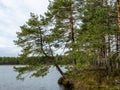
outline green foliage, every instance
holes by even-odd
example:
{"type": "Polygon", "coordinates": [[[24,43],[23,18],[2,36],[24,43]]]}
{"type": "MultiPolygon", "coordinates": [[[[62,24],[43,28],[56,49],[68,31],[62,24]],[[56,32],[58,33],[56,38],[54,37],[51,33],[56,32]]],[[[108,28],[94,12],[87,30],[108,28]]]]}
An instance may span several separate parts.
{"type": "MultiPolygon", "coordinates": [[[[83,7],[84,9],[85,10],[81,11],[83,14],[81,18],[82,22],[81,29],[77,37],[77,39],[78,43],[77,43],[80,48],[78,48],[82,51],[83,51],[81,55],[77,54],[81,57],[83,57],[82,61],[83,60],[86,61],[87,64],[88,61],[83,59],[85,59],[85,56],[87,56],[89,61],[93,60],[96,59],[96,61],[101,58],[101,62],[103,58],[105,58],[106,57],[102,57],[101,52],[103,55],[102,48],[107,54],[108,45],[109,41],[107,41],[107,38],[109,38],[109,35],[113,36],[113,38],[110,39],[112,43],[109,45],[111,46],[113,45],[113,41],[115,43],[113,40],[114,40],[114,35],[116,33],[117,29],[117,25],[114,20],[116,20],[112,17],[116,17],[115,8],[114,3],[110,4],[107,4],[110,2],[107,0],[103,1],[101,0],[97,1],[99,0],[87,0],[83,7]],[[94,57],[96,58],[91,58],[94,57]]],[[[78,59],[79,61],[79,56],[78,59]]],[[[107,58],[107,55],[106,56],[107,58]]]]}
{"type": "Polygon", "coordinates": [[[52,55],[50,48],[48,46],[50,45],[47,40],[46,35],[47,37],[47,32],[44,26],[45,24],[45,22],[44,17],[40,16],[40,20],[39,21],[39,17],[36,15],[32,13],[31,14],[30,13],[31,17],[24,25],[19,28],[21,28],[21,32],[17,32],[17,34],[18,40],[14,41],[16,45],[17,45],[23,48],[22,53],[20,56],[22,57],[26,57],[31,55],[34,56],[45,56],[52,55]]]}
{"type": "Polygon", "coordinates": [[[17,75],[17,79],[25,80],[23,79],[25,78],[24,74],[29,74],[31,71],[31,75],[28,77],[36,76],[34,77],[45,76],[48,72],[48,70],[50,66],[46,65],[48,66],[42,65],[38,64],[40,65],[37,64],[35,65],[30,65],[19,67],[14,67],[15,71],[19,72],[18,77],[17,75]]]}
{"type": "MultiPolygon", "coordinates": [[[[52,35],[51,33],[50,37],[53,38],[53,44],[56,43],[57,43],[57,44],[61,50],[63,48],[70,48],[68,49],[72,48],[70,47],[72,39],[71,38],[72,31],[70,27],[71,27],[71,23],[73,27],[73,31],[75,31],[75,29],[78,30],[79,26],[76,27],[77,23],[80,21],[79,17],[79,13],[78,15],[79,11],[78,11],[80,4],[79,6],[80,2],[81,1],[65,0],[53,0],[55,1],[51,1],[48,7],[48,11],[45,14],[48,19],[49,17],[50,26],[52,22],[53,28],[52,26],[51,31],[52,35]],[[72,19],[71,21],[71,17],[72,15],[72,19]]],[[[54,48],[59,48],[57,47],[56,47],[54,48]]]]}

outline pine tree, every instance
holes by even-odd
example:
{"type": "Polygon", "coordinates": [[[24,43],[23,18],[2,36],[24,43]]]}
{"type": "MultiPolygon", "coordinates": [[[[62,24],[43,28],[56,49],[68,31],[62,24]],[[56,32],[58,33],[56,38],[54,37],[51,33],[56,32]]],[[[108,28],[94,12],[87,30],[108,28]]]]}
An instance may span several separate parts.
{"type": "Polygon", "coordinates": [[[112,5],[108,3],[110,1],[106,0],[98,0],[100,1],[96,0],[87,0],[84,6],[84,10],[83,13],[84,13],[82,18],[81,35],[79,35],[78,40],[80,45],[82,49],[86,54],[87,52],[89,57],[91,56],[93,61],[94,58],[100,66],[100,64],[105,64],[107,63],[108,51],[110,55],[110,52],[111,54],[113,48],[110,47],[114,44],[110,42],[114,40],[114,36],[116,29],[116,24],[114,23],[114,19],[110,17],[112,17],[113,16],[114,18],[114,14],[112,13],[114,9],[115,5],[114,7],[113,2],[112,5]]]}
{"type": "Polygon", "coordinates": [[[14,41],[16,44],[17,45],[21,47],[22,47],[22,52],[21,56],[26,57],[31,55],[34,56],[50,56],[52,55],[51,48],[50,49],[49,44],[47,38],[48,38],[46,33],[47,33],[46,29],[44,25],[45,25],[44,17],[42,16],[40,16],[40,20],[39,21],[39,17],[36,15],[32,13],[30,14],[31,18],[30,18],[27,23],[20,27],[22,29],[20,30],[22,31],[18,32],[17,33],[18,40],[14,41]]]}
{"type": "MultiPolygon", "coordinates": [[[[54,39],[53,43],[54,41],[53,45],[55,48],[59,48],[64,50],[65,49],[70,52],[74,52],[75,51],[74,46],[74,45],[76,42],[76,34],[77,34],[76,30],[79,30],[80,26],[79,27],[80,21],[80,16],[79,9],[80,11],[82,1],[74,0],[75,1],[71,0],[53,0],[55,1],[51,1],[49,6],[48,9],[48,13],[47,11],[46,16],[51,22],[49,23],[53,23],[53,27],[51,29],[51,37],[54,38],[53,41],[54,39]]],[[[77,63],[75,59],[75,58],[75,57],[71,59],[73,60],[74,58],[74,64],[76,64],[77,63]]],[[[63,52],[62,54],[64,54],[63,52]]]]}

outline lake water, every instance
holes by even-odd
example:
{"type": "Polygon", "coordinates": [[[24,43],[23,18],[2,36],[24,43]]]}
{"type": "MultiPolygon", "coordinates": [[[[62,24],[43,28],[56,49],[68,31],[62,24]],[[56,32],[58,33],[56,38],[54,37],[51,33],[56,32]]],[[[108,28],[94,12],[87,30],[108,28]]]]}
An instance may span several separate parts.
{"type": "Polygon", "coordinates": [[[58,80],[61,76],[58,71],[57,71],[55,67],[51,67],[48,74],[46,76],[37,78],[33,77],[32,78],[26,77],[25,80],[21,81],[23,80],[17,80],[16,77],[18,74],[18,72],[15,72],[12,65],[1,65],[0,68],[0,90],[63,90],[65,89],[61,86],[59,86],[57,82],[58,80]]]}

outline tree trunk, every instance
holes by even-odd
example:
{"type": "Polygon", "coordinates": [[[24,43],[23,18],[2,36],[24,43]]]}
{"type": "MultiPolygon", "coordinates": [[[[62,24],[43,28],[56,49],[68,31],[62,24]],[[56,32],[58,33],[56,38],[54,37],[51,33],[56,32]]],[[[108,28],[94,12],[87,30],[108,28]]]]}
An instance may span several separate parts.
{"type": "Polygon", "coordinates": [[[100,52],[100,56],[101,64],[105,65],[107,63],[106,56],[106,49],[105,38],[103,34],[101,37],[101,42],[102,44],[100,50],[101,48],[100,52]]]}
{"type": "Polygon", "coordinates": [[[40,31],[40,46],[43,54],[48,57],[48,56],[45,52],[43,48],[43,39],[41,29],[38,25],[38,27],[40,31]]]}
{"type": "Polygon", "coordinates": [[[55,65],[55,66],[59,72],[62,76],[64,78],[65,78],[64,74],[60,67],[56,64],[55,65]]]}
{"type": "MultiPolygon", "coordinates": [[[[72,26],[74,26],[73,19],[73,15],[72,17],[73,13],[72,5],[71,3],[70,10],[70,24],[71,36],[72,44],[75,43],[74,31],[74,27],[72,26]]],[[[76,59],[75,57],[73,60],[74,64],[77,64],[76,59]]],[[[72,45],[72,49],[74,53],[74,47],[72,45]]]]}
{"type": "Polygon", "coordinates": [[[120,45],[120,0],[117,0],[117,5],[118,17],[118,32],[116,36],[116,49],[117,55],[119,55],[120,45]]]}
{"type": "Polygon", "coordinates": [[[107,55],[109,56],[111,52],[111,49],[110,44],[111,46],[110,39],[110,35],[108,35],[108,46],[107,55]]]}
{"type": "Polygon", "coordinates": [[[118,57],[119,45],[119,37],[117,33],[116,38],[116,49],[117,55],[118,57]]]}
{"type": "MultiPolygon", "coordinates": [[[[101,44],[100,49],[100,60],[101,64],[105,66],[107,63],[107,52],[106,43],[105,34],[101,32],[102,33],[101,36],[100,40],[101,44]]],[[[105,4],[107,4],[107,2],[103,2],[103,0],[101,2],[101,8],[105,8],[102,6],[105,4]]],[[[108,24],[108,21],[107,23],[108,19],[106,19],[106,24],[108,24]]],[[[106,7],[106,9],[107,9],[107,8],[106,7]]],[[[106,18],[107,18],[107,17],[106,16],[106,18]]]]}

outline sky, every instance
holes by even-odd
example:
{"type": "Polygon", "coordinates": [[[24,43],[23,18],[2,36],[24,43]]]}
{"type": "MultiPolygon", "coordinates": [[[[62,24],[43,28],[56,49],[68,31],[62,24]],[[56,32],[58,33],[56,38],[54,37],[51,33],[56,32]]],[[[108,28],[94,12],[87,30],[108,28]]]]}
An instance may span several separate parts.
{"type": "Polygon", "coordinates": [[[45,12],[47,11],[47,7],[49,3],[48,0],[0,0],[0,56],[10,56],[8,57],[19,56],[17,55],[21,53],[20,52],[21,48],[15,45],[13,41],[13,40],[17,40],[17,37],[16,32],[19,31],[20,31],[20,26],[21,26],[28,20],[30,16],[30,12],[32,12],[38,15],[44,15],[44,11],[45,12]]]}

